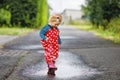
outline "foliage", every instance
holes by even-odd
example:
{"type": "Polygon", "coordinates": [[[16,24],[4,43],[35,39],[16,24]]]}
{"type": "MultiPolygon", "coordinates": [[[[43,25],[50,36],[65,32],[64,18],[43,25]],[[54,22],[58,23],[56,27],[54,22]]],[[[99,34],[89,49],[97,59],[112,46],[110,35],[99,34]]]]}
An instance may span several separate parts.
{"type": "Polygon", "coordinates": [[[109,22],[114,18],[118,17],[120,13],[120,2],[119,2],[116,0],[87,0],[86,5],[87,6],[83,6],[82,9],[84,12],[86,16],[88,16],[92,24],[98,27],[99,26],[103,26],[104,30],[105,29],[109,22]]]}
{"type": "Polygon", "coordinates": [[[107,28],[108,30],[113,32],[116,33],[120,34],[120,18],[116,18],[112,19],[110,23],[109,23],[107,28]]]}
{"type": "Polygon", "coordinates": [[[4,9],[0,9],[0,21],[1,25],[4,24],[10,25],[11,13],[8,11],[4,9]]]}
{"type": "MultiPolygon", "coordinates": [[[[5,11],[3,12],[6,14],[8,14],[9,11],[10,16],[8,16],[6,20],[6,17],[5,19],[4,18],[4,16],[2,17],[0,16],[0,18],[4,20],[2,20],[1,19],[0,23],[1,25],[4,21],[5,20],[6,22],[7,23],[3,23],[5,24],[9,23],[10,24],[13,26],[14,25],[21,25],[23,27],[29,26],[30,27],[37,27],[41,26],[46,23],[47,23],[48,10],[48,6],[46,0],[1,0],[0,3],[0,9],[5,11]]],[[[2,15],[4,14],[0,13],[1,16],[2,15]]]]}
{"type": "Polygon", "coordinates": [[[49,14],[48,9],[48,5],[44,5],[48,3],[47,2],[46,0],[39,0],[38,3],[37,9],[38,13],[37,11],[36,24],[36,26],[41,26],[45,25],[48,21],[48,12],[49,14]],[[45,7],[42,7],[43,6],[45,7]]]}

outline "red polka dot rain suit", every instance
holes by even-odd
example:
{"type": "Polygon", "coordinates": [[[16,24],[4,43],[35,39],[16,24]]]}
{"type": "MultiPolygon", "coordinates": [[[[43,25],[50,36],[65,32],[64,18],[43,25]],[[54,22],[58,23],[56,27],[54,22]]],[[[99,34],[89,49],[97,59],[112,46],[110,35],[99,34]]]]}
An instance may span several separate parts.
{"type": "Polygon", "coordinates": [[[59,44],[61,44],[61,40],[59,36],[59,29],[57,28],[53,28],[49,25],[46,26],[42,29],[40,33],[40,37],[42,38],[41,41],[43,47],[45,51],[45,55],[46,63],[48,64],[50,62],[55,61],[58,57],[59,48],[59,44]],[[47,43],[46,40],[44,39],[48,38],[48,39],[47,43]]]}

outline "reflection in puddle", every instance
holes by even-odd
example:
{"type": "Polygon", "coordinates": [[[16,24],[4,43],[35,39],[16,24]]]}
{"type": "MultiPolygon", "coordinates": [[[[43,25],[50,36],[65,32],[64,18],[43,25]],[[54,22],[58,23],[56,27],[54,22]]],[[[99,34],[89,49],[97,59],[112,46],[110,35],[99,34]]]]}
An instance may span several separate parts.
{"type": "Polygon", "coordinates": [[[66,53],[62,53],[61,55],[61,59],[57,62],[61,64],[57,64],[58,68],[58,70],[56,72],[57,75],[58,73],[57,77],[62,78],[75,77],[80,76],[78,77],[82,76],[81,77],[87,76],[91,76],[97,73],[98,75],[98,71],[95,69],[89,67],[82,62],[79,57],[73,54],[71,54],[67,52],[66,53]]]}
{"type": "MultiPolygon", "coordinates": [[[[92,76],[101,74],[103,72],[100,72],[95,69],[88,66],[83,63],[79,56],[76,55],[68,52],[60,52],[60,55],[56,63],[56,65],[58,68],[58,70],[56,72],[56,77],[54,78],[63,79],[68,79],[68,78],[70,79],[74,77],[79,77],[77,78],[82,79],[92,77],[92,76]]],[[[28,67],[27,69],[23,71],[23,75],[29,77],[39,77],[46,76],[47,74],[47,67],[45,62],[43,58],[43,60],[41,62],[36,65],[28,67]]]]}
{"type": "Polygon", "coordinates": [[[61,36],[62,39],[73,39],[77,37],[71,36],[61,36]]]}
{"type": "Polygon", "coordinates": [[[18,49],[29,50],[31,50],[29,49],[34,50],[43,48],[42,45],[21,45],[23,46],[19,46],[15,47],[18,49]]]}

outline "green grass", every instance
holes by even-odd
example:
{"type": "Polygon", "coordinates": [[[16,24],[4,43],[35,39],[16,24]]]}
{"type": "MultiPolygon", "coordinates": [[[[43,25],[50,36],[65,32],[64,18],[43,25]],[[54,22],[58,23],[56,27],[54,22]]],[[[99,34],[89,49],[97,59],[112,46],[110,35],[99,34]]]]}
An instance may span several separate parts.
{"type": "Polygon", "coordinates": [[[97,29],[93,28],[94,27],[90,24],[84,24],[80,25],[75,25],[77,28],[82,30],[89,31],[100,37],[114,42],[115,43],[116,43],[120,44],[120,34],[119,33],[115,33],[112,31],[105,30],[101,29],[97,29]]]}
{"type": "Polygon", "coordinates": [[[33,29],[27,28],[10,28],[2,27],[4,28],[0,28],[0,35],[24,35],[28,34],[28,33],[33,31],[33,29]]]}
{"type": "Polygon", "coordinates": [[[103,30],[95,29],[95,34],[106,39],[114,42],[115,43],[116,43],[120,44],[120,34],[112,32],[112,31],[107,30],[103,30]]]}
{"type": "Polygon", "coordinates": [[[89,31],[93,31],[92,25],[85,25],[81,24],[83,25],[74,25],[79,29],[89,31]]]}

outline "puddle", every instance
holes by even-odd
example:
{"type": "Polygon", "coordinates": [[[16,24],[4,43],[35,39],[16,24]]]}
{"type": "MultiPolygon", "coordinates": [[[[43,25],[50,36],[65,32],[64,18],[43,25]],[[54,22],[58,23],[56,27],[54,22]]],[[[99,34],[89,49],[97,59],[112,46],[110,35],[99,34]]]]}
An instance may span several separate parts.
{"type": "MultiPolygon", "coordinates": [[[[102,74],[102,72],[100,72],[96,69],[90,67],[83,63],[83,62],[80,58],[80,57],[76,55],[69,52],[60,52],[59,55],[60,53],[58,60],[56,61],[56,65],[58,68],[58,70],[56,72],[56,77],[55,75],[56,80],[59,79],[68,79],[68,80],[75,77],[81,79],[93,77],[93,76],[102,74]]],[[[47,74],[47,69],[48,71],[47,67],[46,62],[45,64],[44,58],[41,62],[35,65],[29,67],[23,71],[23,75],[27,77],[32,78],[37,77],[35,78],[40,78],[44,76],[44,78],[47,74]]]]}
{"type": "Polygon", "coordinates": [[[7,47],[7,48],[19,50],[38,50],[43,48],[42,45],[21,45],[17,46],[19,45],[13,45],[15,46],[7,47]]]}
{"type": "Polygon", "coordinates": [[[42,48],[42,45],[24,45],[17,47],[20,49],[29,49],[27,50],[32,49],[38,49],[42,48]]]}
{"type": "Polygon", "coordinates": [[[61,39],[75,39],[77,37],[71,36],[61,36],[61,39]]]}

